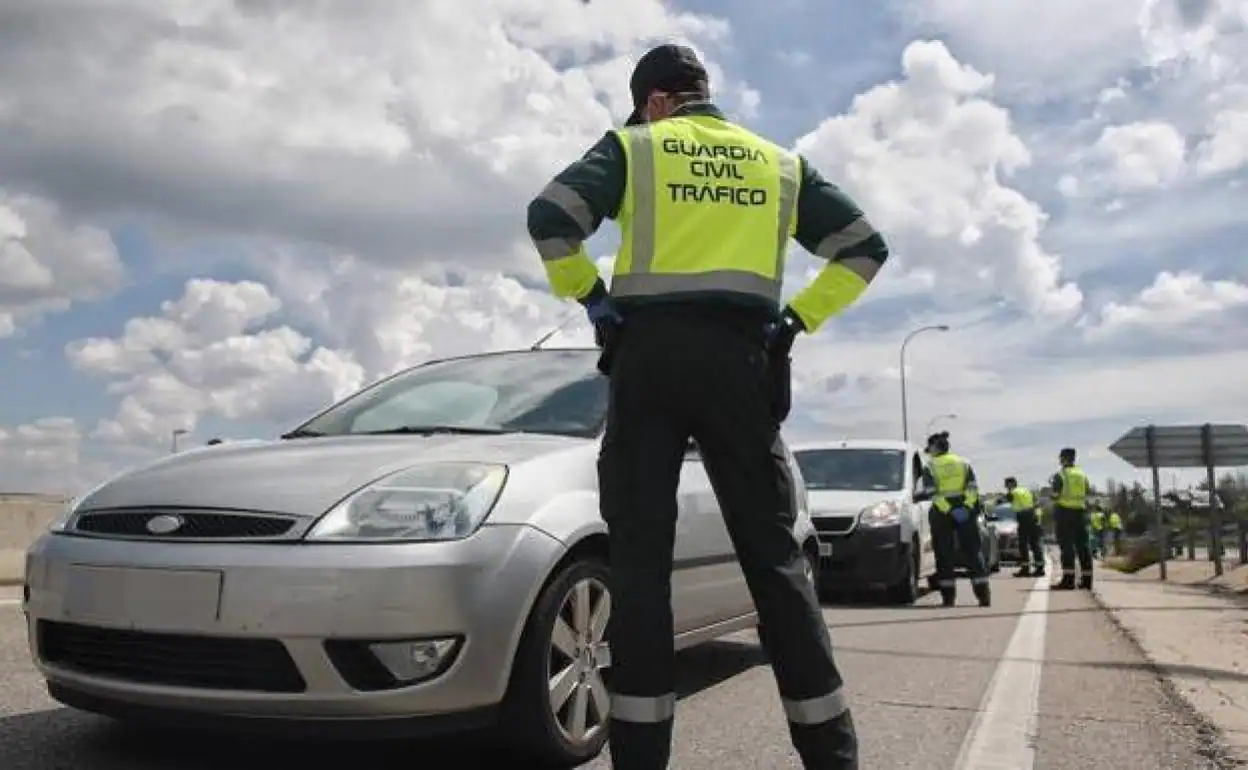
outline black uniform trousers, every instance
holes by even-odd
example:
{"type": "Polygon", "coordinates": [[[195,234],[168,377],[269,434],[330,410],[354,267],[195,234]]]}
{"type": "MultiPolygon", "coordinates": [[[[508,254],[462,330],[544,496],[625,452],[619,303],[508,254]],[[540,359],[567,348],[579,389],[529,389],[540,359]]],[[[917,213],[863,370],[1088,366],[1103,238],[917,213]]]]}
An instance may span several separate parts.
{"type": "Polygon", "coordinates": [[[1085,510],[1055,506],[1054,511],[1054,523],[1060,551],[1060,561],[1063,577],[1076,575],[1076,560],[1078,561],[1079,573],[1088,576],[1093,575],[1093,560],[1091,554],[1087,514],[1085,510]]]}
{"type": "Polygon", "coordinates": [[[939,588],[943,591],[955,590],[959,550],[966,559],[973,585],[988,583],[989,578],[983,555],[982,542],[978,525],[978,513],[972,513],[962,524],[955,521],[951,512],[940,512],[934,505],[929,508],[929,524],[936,563],[936,576],[939,588]]]}
{"type": "Polygon", "coordinates": [[[771,661],[795,747],[807,770],[857,769],[857,739],[814,586],[805,574],[803,550],[791,531],[795,518],[793,485],[774,418],[770,417],[768,367],[760,329],[667,309],[649,308],[629,314],[613,347],[607,427],[599,461],[601,512],[609,528],[610,580],[613,607],[608,631],[613,660],[607,676],[611,693],[610,752],[614,770],[662,770],[668,766],[676,691],[671,592],[678,484],[690,437],[696,441],[765,632],[761,641],[771,661]]]}
{"type": "Polygon", "coordinates": [[[1043,546],[1043,533],[1036,510],[1032,509],[1017,512],[1018,529],[1020,540],[1020,560],[1024,565],[1028,564],[1028,554],[1031,558],[1030,565],[1034,568],[1039,569],[1045,566],[1043,546]]]}

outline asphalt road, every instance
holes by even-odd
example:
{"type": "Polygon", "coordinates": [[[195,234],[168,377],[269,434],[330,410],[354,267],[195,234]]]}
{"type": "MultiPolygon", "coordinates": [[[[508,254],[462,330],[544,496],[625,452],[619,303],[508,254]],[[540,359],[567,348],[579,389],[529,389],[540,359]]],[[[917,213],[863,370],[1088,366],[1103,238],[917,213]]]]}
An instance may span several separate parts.
{"type": "MultiPolygon", "coordinates": [[[[941,609],[932,595],[910,608],[883,608],[864,603],[829,605],[826,614],[851,693],[861,737],[863,770],[879,768],[999,768],[1168,770],[1232,767],[1217,758],[1206,730],[1177,702],[1088,594],[1047,592],[1034,582],[1002,575],[994,579],[994,607],[941,609]]],[[[376,770],[417,766],[463,770],[510,767],[512,763],[481,739],[426,744],[352,745],[242,743],[192,735],[173,735],[128,728],[59,707],[47,698],[28,658],[21,612],[11,596],[0,595],[0,766],[6,770],[70,770],[254,770],[339,763],[376,770]]],[[[801,767],[790,750],[771,676],[751,634],[742,634],[686,652],[681,657],[682,698],[678,711],[673,768],[680,770],[778,770],[801,767]]],[[[969,585],[962,584],[963,602],[970,605],[969,585]]],[[[608,768],[601,758],[586,768],[608,768]]]]}

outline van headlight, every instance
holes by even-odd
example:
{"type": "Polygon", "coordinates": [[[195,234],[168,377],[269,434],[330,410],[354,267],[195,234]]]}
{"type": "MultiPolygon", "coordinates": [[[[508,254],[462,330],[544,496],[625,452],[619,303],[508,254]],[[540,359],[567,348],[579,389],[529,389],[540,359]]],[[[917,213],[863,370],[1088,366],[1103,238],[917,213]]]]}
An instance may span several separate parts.
{"type": "Polygon", "coordinates": [[[899,502],[894,500],[887,500],[872,505],[862,510],[859,515],[859,525],[866,527],[880,527],[898,524],[901,519],[901,506],[899,502]]]}
{"type": "Polygon", "coordinates": [[[507,466],[490,464],[449,462],[415,466],[383,477],[350,495],[327,512],[306,536],[308,540],[343,542],[445,541],[462,539],[471,535],[481,526],[497,502],[507,478],[507,466]]]}

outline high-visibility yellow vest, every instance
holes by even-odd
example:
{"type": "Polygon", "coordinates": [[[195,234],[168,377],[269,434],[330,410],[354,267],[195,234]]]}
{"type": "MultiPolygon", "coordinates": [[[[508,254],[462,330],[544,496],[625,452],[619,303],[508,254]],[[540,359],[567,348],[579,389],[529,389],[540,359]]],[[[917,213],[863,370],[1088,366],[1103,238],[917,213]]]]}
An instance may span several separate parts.
{"type": "Polygon", "coordinates": [[[1059,475],[1062,480],[1062,486],[1056,505],[1060,507],[1070,509],[1085,510],[1087,506],[1087,497],[1089,485],[1087,477],[1079,467],[1071,465],[1060,470],[1059,475]]]}
{"type": "Polygon", "coordinates": [[[1119,514],[1115,512],[1111,512],[1109,515],[1109,528],[1112,530],[1121,530],[1123,526],[1122,520],[1119,514]]]}
{"type": "Polygon", "coordinates": [[[931,474],[936,486],[932,504],[939,512],[946,513],[954,508],[948,498],[962,496],[966,505],[971,506],[977,502],[977,492],[968,486],[969,465],[966,460],[953,453],[946,453],[932,457],[930,464],[931,474]]]}
{"type": "Polygon", "coordinates": [[[1092,530],[1099,531],[1104,528],[1104,514],[1099,511],[1093,511],[1090,515],[1090,522],[1092,530]]]}
{"type": "Polygon", "coordinates": [[[1012,509],[1017,512],[1033,509],[1035,506],[1034,498],[1030,490],[1020,487],[1015,487],[1009,494],[1012,509]]]}
{"type": "Polygon", "coordinates": [[[801,176],[801,161],[797,155],[732,123],[707,115],[688,115],[622,129],[617,132],[627,160],[628,175],[623,202],[617,220],[623,234],[615,262],[610,294],[619,298],[722,292],[745,295],[779,305],[788,239],[796,232],[796,208],[801,176]]]}

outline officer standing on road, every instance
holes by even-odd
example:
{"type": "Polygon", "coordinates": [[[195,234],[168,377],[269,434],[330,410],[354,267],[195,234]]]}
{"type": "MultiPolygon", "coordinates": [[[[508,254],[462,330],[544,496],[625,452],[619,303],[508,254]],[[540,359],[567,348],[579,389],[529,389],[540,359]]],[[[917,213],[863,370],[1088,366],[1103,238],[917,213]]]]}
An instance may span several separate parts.
{"type": "Polygon", "coordinates": [[[1018,523],[1019,545],[1021,568],[1014,573],[1014,577],[1040,577],[1045,575],[1045,565],[1039,509],[1036,507],[1034,497],[1030,490],[1018,486],[1016,478],[1008,476],[1004,482],[1007,498],[1016,516],[1018,523]]]}
{"type": "Polygon", "coordinates": [[[796,513],[779,425],[789,413],[789,350],[800,331],[809,333],[856,301],[886,260],[888,248],[855,204],[799,156],[727,120],[709,98],[707,73],[691,48],[663,44],[642,56],[630,80],[634,110],[624,129],[608,132],[583,158],[559,174],[529,207],[529,230],[557,296],[575,298],[585,306],[602,352],[598,367],[610,375],[608,418],[599,461],[600,512],[609,526],[612,596],[610,753],[615,770],[659,770],[669,763],[675,695],[671,579],[679,477],[689,438],[696,440],[758,612],[794,745],[807,769],[858,768],[855,730],[814,587],[805,574],[805,554],[791,532],[796,513]],[[819,275],[782,310],[779,304],[787,245],[790,237],[827,262],[819,275]],[[618,221],[622,237],[609,293],[582,245],[607,217],[618,221]]]}
{"type": "Polygon", "coordinates": [[[1079,588],[1092,589],[1093,562],[1090,550],[1087,515],[1089,483],[1085,474],[1076,464],[1076,449],[1064,447],[1059,454],[1061,469],[1052,478],[1050,484],[1054,497],[1054,524],[1059,545],[1062,576],[1059,582],[1052,587],[1056,590],[1071,590],[1075,589],[1076,557],[1079,565],[1079,588]]]}
{"type": "Polygon", "coordinates": [[[969,565],[973,590],[981,607],[990,607],[991,600],[988,571],[984,562],[982,544],[978,523],[980,511],[977,483],[973,469],[968,461],[950,451],[948,431],[929,435],[926,451],[932,458],[923,473],[923,489],[933,496],[928,516],[936,564],[937,582],[944,607],[956,604],[956,578],[957,555],[960,549],[969,565]]]}
{"type": "Polygon", "coordinates": [[[1113,555],[1119,555],[1121,550],[1121,543],[1123,528],[1123,523],[1121,517],[1118,513],[1111,510],[1108,515],[1107,522],[1109,537],[1109,541],[1112,547],[1111,550],[1113,555]]]}
{"type": "Polygon", "coordinates": [[[1093,558],[1105,554],[1105,515],[1099,504],[1092,504],[1091,511],[1089,517],[1089,521],[1091,532],[1091,544],[1093,558]]]}

